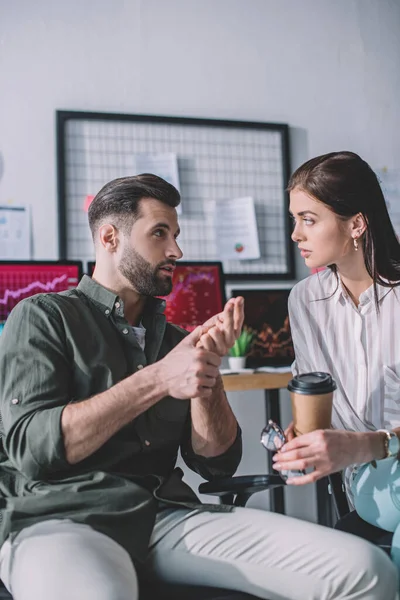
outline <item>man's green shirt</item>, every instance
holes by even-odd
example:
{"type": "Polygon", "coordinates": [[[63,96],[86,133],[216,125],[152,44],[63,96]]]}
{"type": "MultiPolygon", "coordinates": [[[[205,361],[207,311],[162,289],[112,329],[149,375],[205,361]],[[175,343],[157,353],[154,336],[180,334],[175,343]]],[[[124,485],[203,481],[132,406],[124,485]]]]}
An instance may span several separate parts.
{"type": "Polygon", "coordinates": [[[67,463],[61,427],[61,413],[68,403],[82,401],[106,390],[128,376],[162,358],[184,338],[186,332],[166,321],[164,314],[165,302],[155,298],[148,299],[141,321],[146,330],[145,350],[141,349],[132,328],[125,319],[123,301],[117,296],[85,275],[76,289],[57,294],[41,294],[22,301],[12,310],[0,338],[0,543],[25,527],[49,518],[64,518],[85,523],[113,538],[127,549],[134,560],[143,560],[153,525],[159,500],[190,506],[200,501],[174,470],[179,448],[187,465],[206,479],[232,475],[241,459],[241,437],[239,428],[236,441],[223,455],[207,459],[194,453],[191,444],[190,402],[166,397],[121,429],[93,454],[75,465],[67,463]]]}

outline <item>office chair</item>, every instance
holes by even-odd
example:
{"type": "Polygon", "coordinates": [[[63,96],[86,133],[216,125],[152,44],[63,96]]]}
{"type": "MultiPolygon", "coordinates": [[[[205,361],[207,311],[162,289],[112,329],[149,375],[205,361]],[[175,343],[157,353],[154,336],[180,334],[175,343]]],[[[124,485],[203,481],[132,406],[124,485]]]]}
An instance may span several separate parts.
{"type": "Polygon", "coordinates": [[[336,514],[338,520],[334,526],[334,528],[363,538],[382,548],[389,556],[392,543],[393,533],[382,529],[372,525],[363,520],[354,510],[350,510],[341,473],[334,473],[328,477],[329,481],[330,490],[336,514]]]}
{"type": "MultiPolygon", "coordinates": [[[[285,485],[280,475],[267,475],[240,476],[202,483],[199,487],[199,493],[210,494],[219,497],[221,503],[237,506],[245,506],[250,497],[257,492],[285,485]]],[[[140,600],[257,600],[256,597],[245,593],[231,590],[201,586],[164,583],[151,581],[139,581],[139,588],[140,600]]],[[[0,600],[12,600],[12,596],[0,581],[0,600]]]]}

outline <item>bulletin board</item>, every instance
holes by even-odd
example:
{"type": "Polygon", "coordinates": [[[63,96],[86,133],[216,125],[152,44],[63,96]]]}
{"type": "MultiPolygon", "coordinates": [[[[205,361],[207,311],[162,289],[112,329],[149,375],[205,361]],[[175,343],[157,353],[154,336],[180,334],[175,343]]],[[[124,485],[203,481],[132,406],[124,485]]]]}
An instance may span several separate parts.
{"type": "Polygon", "coordinates": [[[182,213],[179,217],[181,233],[178,239],[186,261],[195,260],[210,261],[221,260],[218,255],[212,209],[216,200],[250,196],[254,199],[261,258],[243,261],[231,260],[222,262],[227,280],[293,279],[294,273],[293,248],[290,239],[290,227],[286,187],[290,173],[289,160],[288,128],[286,124],[125,114],[57,111],[57,162],[59,217],[59,258],[74,260],[91,261],[94,257],[93,245],[84,208],[85,199],[96,194],[107,181],[132,174],[134,156],[140,154],[173,153],[177,155],[182,205],[182,213]]]}

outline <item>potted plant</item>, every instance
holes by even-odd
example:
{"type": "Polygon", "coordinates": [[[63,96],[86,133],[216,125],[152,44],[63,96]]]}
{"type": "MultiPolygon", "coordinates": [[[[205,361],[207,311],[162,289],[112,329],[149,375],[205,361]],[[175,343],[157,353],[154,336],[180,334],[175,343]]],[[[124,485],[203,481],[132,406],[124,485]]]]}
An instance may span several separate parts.
{"type": "Polygon", "coordinates": [[[245,368],[246,357],[249,352],[253,342],[254,334],[255,333],[244,327],[240,335],[233,346],[229,351],[229,358],[228,358],[230,369],[234,370],[241,369],[245,368]]]}

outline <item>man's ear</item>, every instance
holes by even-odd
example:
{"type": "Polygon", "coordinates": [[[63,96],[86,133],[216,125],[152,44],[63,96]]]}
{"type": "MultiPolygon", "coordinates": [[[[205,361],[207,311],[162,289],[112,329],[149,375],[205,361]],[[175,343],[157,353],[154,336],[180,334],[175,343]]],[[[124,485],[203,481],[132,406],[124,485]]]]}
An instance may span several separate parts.
{"type": "Polygon", "coordinates": [[[118,230],[113,225],[109,224],[103,224],[99,229],[99,241],[102,246],[106,251],[111,253],[116,252],[119,243],[118,230]]]}
{"type": "Polygon", "coordinates": [[[351,218],[351,231],[352,237],[357,239],[361,237],[366,230],[367,228],[367,223],[365,217],[360,213],[356,213],[358,214],[351,218]]]}

